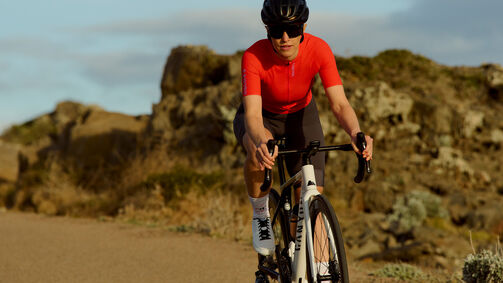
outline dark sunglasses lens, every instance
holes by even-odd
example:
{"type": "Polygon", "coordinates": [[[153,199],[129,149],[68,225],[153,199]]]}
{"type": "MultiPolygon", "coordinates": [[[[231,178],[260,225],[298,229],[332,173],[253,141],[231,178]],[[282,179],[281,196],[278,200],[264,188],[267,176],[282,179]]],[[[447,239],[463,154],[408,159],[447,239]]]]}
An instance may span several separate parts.
{"type": "Polygon", "coordinates": [[[269,27],[269,33],[271,37],[278,39],[282,37],[284,32],[286,32],[290,38],[295,37],[296,37],[302,34],[303,28],[302,30],[302,26],[294,25],[286,25],[284,26],[273,26],[269,27]]]}
{"type": "Polygon", "coordinates": [[[302,33],[302,26],[288,26],[286,30],[287,33],[289,37],[293,38],[294,37],[300,36],[302,33]]]}
{"type": "Polygon", "coordinates": [[[274,38],[281,38],[283,34],[284,30],[282,26],[271,26],[273,27],[269,27],[269,34],[274,38]]]}

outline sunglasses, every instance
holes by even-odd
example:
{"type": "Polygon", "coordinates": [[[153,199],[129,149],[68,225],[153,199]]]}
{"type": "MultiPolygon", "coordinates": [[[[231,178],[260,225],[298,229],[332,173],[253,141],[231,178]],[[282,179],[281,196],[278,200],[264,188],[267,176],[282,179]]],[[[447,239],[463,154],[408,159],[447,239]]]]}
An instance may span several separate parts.
{"type": "Polygon", "coordinates": [[[268,32],[271,37],[277,39],[282,38],[282,37],[285,31],[287,33],[288,37],[292,38],[297,37],[303,34],[303,25],[275,25],[273,26],[268,26],[268,32]]]}

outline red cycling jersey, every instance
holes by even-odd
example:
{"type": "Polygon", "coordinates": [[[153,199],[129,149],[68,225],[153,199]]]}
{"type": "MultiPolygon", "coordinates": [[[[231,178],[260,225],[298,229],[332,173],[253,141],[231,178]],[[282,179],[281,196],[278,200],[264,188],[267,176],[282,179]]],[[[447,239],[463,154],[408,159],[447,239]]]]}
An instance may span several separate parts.
{"type": "Polygon", "coordinates": [[[310,103],[312,97],[311,86],[315,75],[319,73],[325,89],[331,86],[342,84],[337,68],[334,56],[328,44],[318,37],[305,33],[304,40],[300,43],[298,54],[294,60],[288,62],[280,59],[274,52],[271,42],[266,39],[258,41],[245,51],[242,60],[242,90],[243,96],[252,95],[262,95],[262,108],[270,112],[281,114],[293,113],[302,109],[310,103]]]}

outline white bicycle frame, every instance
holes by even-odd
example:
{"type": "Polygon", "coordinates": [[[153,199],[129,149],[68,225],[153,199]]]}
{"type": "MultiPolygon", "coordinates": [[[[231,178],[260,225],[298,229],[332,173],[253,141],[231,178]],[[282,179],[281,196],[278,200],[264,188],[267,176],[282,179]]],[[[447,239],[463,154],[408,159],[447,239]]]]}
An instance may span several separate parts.
{"type": "MultiPolygon", "coordinates": [[[[302,179],[301,199],[299,203],[298,219],[296,231],[295,244],[294,260],[292,263],[292,283],[307,282],[306,275],[306,241],[310,267],[314,274],[315,269],[314,251],[312,235],[311,221],[309,213],[309,206],[311,198],[320,194],[317,189],[313,165],[304,165],[301,170],[287,181],[280,187],[280,191],[302,179]]],[[[327,229],[327,236],[331,239],[330,243],[331,247],[335,252],[335,243],[331,229],[327,229]]],[[[316,274],[311,275],[315,278],[312,278],[313,282],[317,282],[316,274]]],[[[329,226],[328,221],[324,217],[325,227],[329,226]]]]}

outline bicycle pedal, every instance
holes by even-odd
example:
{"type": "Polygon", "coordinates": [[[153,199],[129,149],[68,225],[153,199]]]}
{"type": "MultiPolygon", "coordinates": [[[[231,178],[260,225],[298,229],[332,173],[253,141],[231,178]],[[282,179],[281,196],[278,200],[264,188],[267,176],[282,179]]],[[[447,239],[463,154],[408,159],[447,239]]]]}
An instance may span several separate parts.
{"type": "Polygon", "coordinates": [[[262,265],[275,269],[272,267],[275,266],[275,261],[273,257],[274,256],[268,256],[262,261],[262,265]]]}

